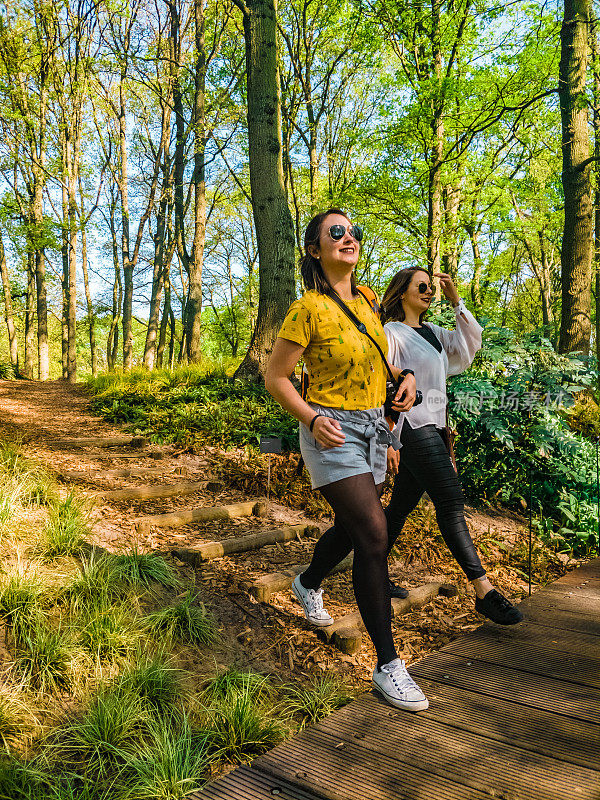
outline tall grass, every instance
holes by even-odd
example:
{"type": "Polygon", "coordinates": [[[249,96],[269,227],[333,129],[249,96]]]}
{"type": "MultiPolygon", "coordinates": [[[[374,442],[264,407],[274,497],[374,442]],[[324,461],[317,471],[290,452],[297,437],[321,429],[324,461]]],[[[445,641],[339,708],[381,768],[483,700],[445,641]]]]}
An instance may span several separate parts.
{"type": "Polygon", "coordinates": [[[56,493],[53,480],[45,469],[34,461],[23,457],[17,444],[5,441],[0,441],[0,478],[4,486],[4,491],[13,494],[22,505],[40,505],[48,503],[55,499],[56,493]]]}
{"type": "Polygon", "coordinates": [[[178,588],[181,584],[173,568],[160,556],[154,553],[143,553],[135,548],[131,553],[114,556],[112,562],[112,569],[117,577],[126,585],[137,588],[149,588],[154,582],[168,588],[178,588]]]}
{"type": "Polygon", "coordinates": [[[22,747],[30,733],[34,731],[37,725],[37,719],[34,713],[31,700],[24,691],[24,683],[15,684],[3,680],[0,684],[0,741],[7,752],[16,747],[22,747]]]}
{"type": "Polygon", "coordinates": [[[82,560],[78,575],[72,579],[68,585],[64,587],[60,594],[60,599],[69,603],[74,611],[78,611],[84,608],[88,609],[94,607],[102,609],[108,608],[116,601],[125,597],[128,591],[123,582],[120,574],[114,567],[114,556],[107,554],[98,555],[93,553],[89,557],[82,560]]]}
{"type": "Polygon", "coordinates": [[[132,607],[123,603],[116,605],[103,605],[96,602],[83,607],[75,619],[79,643],[95,662],[112,661],[123,663],[127,663],[134,654],[140,643],[142,632],[139,622],[132,607]]]}
{"type": "Polygon", "coordinates": [[[182,684],[184,672],[176,667],[163,655],[156,655],[152,657],[146,657],[139,663],[125,671],[114,683],[115,690],[128,694],[133,694],[141,698],[148,705],[149,710],[164,716],[173,714],[178,710],[185,695],[182,684]]]}
{"type": "Polygon", "coordinates": [[[77,650],[70,636],[60,629],[54,631],[43,621],[34,625],[28,632],[27,636],[20,642],[15,654],[14,669],[30,687],[43,693],[58,693],[72,686],[77,650]]]}
{"type": "Polygon", "coordinates": [[[353,699],[351,693],[336,679],[321,676],[313,681],[311,686],[305,687],[298,685],[285,686],[283,706],[288,712],[300,717],[301,725],[316,723],[316,722],[347,704],[353,699]]]}

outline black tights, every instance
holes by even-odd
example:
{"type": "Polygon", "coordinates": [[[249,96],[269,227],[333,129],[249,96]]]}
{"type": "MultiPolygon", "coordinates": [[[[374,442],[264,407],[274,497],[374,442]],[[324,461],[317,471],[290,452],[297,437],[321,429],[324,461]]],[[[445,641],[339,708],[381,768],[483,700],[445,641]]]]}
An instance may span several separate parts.
{"type": "Polygon", "coordinates": [[[325,532],[317,542],[310,566],[299,578],[305,588],[318,589],[322,581],[336,565],[354,548],[353,574],[353,585],[356,601],[363,621],[377,651],[378,665],[388,663],[397,657],[391,629],[391,608],[388,579],[387,558],[389,545],[386,520],[380,500],[383,485],[375,486],[371,472],[336,481],[319,489],[334,511],[334,527],[325,532]]]}
{"type": "Polygon", "coordinates": [[[417,505],[425,491],[434,503],[439,528],[446,544],[470,581],[486,574],[470,536],[464,515],[464,500],[460,483],[440,434],[434,424],[412,429],[405,420],[401,435],[400,465],[394,484],[391,500],[385,511],[388,527],[388,553],[401,532],[407,517],[417,505]]]}

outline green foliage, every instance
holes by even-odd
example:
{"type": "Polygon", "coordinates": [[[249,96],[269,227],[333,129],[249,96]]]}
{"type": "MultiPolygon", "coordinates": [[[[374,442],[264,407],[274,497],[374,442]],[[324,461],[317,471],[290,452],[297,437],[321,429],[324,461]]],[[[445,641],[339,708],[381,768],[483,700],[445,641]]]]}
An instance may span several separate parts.
{"type": "Polygon", "coordinates": [[[13,366],[9,363],[0,360],[0,379],[5,380],[9,380],[15,378],[15,372],[13,366]]]}
{"type": "Polygon", "coordinates": [[[145,625],[154,636],[172,642],[178,642],[197,645],[213,643],[217,637],[217,628],[214,620],[207,612],[203,604],[194,605],[198,596],[189,590],[182,601],[178,603],[155,612],[145,617],[145,625]]]}
{"type": "Polygon", "coordinates": [[[115,687],[125,694],[132,693],[140,697],[149,706],[149,710],[153,710],[162,715],[172,714],[179,707],[182,694],[182,682],[183,672],[172,665],[162,656],[156,656],[144,660],[126,671],[115,681],[115,687]]]}
{"type": "Polygon", "coordinates": [[[586,509],[596,494],[595,453],[593,444],[569,428],[563,408],[573,402],[573,395],[589,388],[595,380],[595,374],[588,364],[576,357],[556,354],[549,341],[537,334],[521,338],[504,329],[486,329],[484,347],[470,371],[451,380],[449,384],[449,409],[458,431],[456,450],[462,483],[467,495],[475,500],[499,500],[510,506],[522,509],[528,505],[530,492],[533,511],[555,521],[547,537],[563,548],[582,554],[597,544],[591,511],[586,509]],[[573,514],[573,500],[584,514],[577,513],[577,531],[564,523],[573,514]]]}
{"type": "Polygon", "coordinates": [[[7,757],[0,760],[0,800],[39,800],[42,796],[44,774],[34,767],[23,763],[15,758],[7,757]]]}
{"type": "Polygon", "coordinates": [[[23,570],[17,567],[0,578],[0,616],[10,632],[14,642],[18,644],[26,640],[32,631],[43,622],[44,616],[43,606],[44,602],[44,588],[36,572],[23,570]]]}
{"type": "Polygon", "coordinates": [[[121,581],[125,586],[139,588],[147,588],[156,583],[168,588],[176,588],[180,586],[180,582],[171,566],[160,556],[154,553],[143,553],[135,549],[131,553],[114,556],[110,568],[114,573],[117,580],[121,581]]]}
{"type": "Polygon", "coordinates": [[[261,698],[268,690],[268,681],[266,677],[257,673],[242,671],[233,666],[225,670],[219,672],[205,684],[203,691],[203,697],[210,703],[218,702],[241,693],[246,694],[255,699],[261,698]]]}
{"type": "Polygon", "coordinates": [[[154,441],[187,442],[196,440],[228,446],[244,446],[257,447],[261,435],[279,433],[288,448],[298,449],[297,423],[268,393],[261,382],[250,382],[203,374],[198,369],[182,368],[175,371],[157,370],[151,372],[136,370],[126,376],[105,375],[87,383],[93,394],[92,408],[110,421],[130,424],[133,429],[148,434],[154,441]]]}
{"type": "Polygon", "coordinates": [[[315,723],[352,701],[352,696],[339,680],[326,677],[320,677],[312,681],[312,686],[306,688],[296,684],[286,687],[285,694],[284,707],[291,713],[300,717],[302,725],[315,723]]]}
{"type": "Polygon", "coordinates": [[[72,683],[74,662],[77,656],[77,652],[70,637],[62,630],[52,630],[46,623],[36,623],[19,643],[16,653],[14,663],[15,672],[23,678],[31,688],[38,690],[42,693],[50,692],[57,693],[69,688],[72,683]]]}
{"type": "Polygon", "coordinates": [[[132,800],[184,800],[191,793],[199,789],[205,781],[209,758],[204,741],[194,734],[186,718],[180,722],[160,720],[153,721],[150,726],[148,740],[127,763],[126,797],[132,800]]]}
{"type": "Polygon", "coordinates": [[[93,608],[104,609],[110,607],[112,603],[126,596],[127,590],[118,571],[114,568],[114,556],[107,554],[98,555],[93,553],[89,558],[82,560],[79,573],[60,593],[59,599],[68,602],[74,611],[93,608]]]}
{"type": "Polygon", "coordinates": [[[45,469],[33,461],[22,456],[19,447],[14,443],[6,441],[0,441],[0,482],[3,487],[3,494],[11,494],[13,502],[18,502],[24,505],[42,505],[53,501],[55,497],[55,491],[53,481],[45,469]]]}
{"type": "Polygon", "coordinates": [[[112,606],[103,606],[99,604],[93,604],[88,606],[84,606],[76,619],[79,643],[97,662],[106,661],[119,661],[128,660],[136,650],[143,634],[137,619],[129,605],[119,604],[112,606]]]}
{"type": "Polygon", "coordinates": [[[86,504],[71,491],[66,498],[50,506],[49,511],[49,517],[43,531],[44,542],[43,553],[45,558],[51,559],[61,556],[72,556],[81,554],[86,544],[86,538],[90,533],[86,518],[86,504]]]}
{"type": "Polygon", "coordinates": [[[0,684],[0,740],[7,753],[11,747],[22,745],[23,739],[35,726],[35,719],[31,703],[25,694],[23,684],[18,684],[4,682],[0,684]]]}

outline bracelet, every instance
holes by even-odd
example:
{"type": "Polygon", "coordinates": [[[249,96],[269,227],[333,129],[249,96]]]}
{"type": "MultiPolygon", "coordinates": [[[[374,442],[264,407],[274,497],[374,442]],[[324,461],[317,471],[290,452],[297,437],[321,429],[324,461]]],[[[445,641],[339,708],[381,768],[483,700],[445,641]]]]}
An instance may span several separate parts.
{"type": "Polygon", "coordinates": [[[312,434],[313,430],[314,424],[317,418],[325,416],[323,414],[317,413],[313,418],[310,423],[309,428],[309,430],[312,434]]]}
{"type": "Polygon", "coordinates": [[[414,377],[414,371],[411,369],[407,368],[402,370],[399,374],[399,378],[404,379],[409,374],[413,375],[414,377]]]}

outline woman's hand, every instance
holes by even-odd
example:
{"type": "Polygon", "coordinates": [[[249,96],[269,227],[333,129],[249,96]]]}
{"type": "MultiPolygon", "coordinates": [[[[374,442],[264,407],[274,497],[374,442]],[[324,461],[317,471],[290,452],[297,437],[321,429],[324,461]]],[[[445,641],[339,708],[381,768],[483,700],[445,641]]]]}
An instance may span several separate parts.
{"type": "Polygon", "coordinates": [[[392,403],[392,408],[397,411],[402,412],[408,411],[414,403],[416,398],[416,381],[414,375],[409,373],[400,384],[394,400],[392,403]]]}
{"type": "Polygon", "coordinates": [[[345,436],[338,421],[326,416],[318,416],[314,423],[312,432],[314,437],[318,443],[325,447],[338,447],[344,444],[345,436]]]}
{"type": "Polygon", "coordinates": [[[397,475],[400,461],[400,451],[395,449],[391,446],[389,446],[387,452],[387,471],[394,475],[397,475]]]}
{"type": "Polygon", "coordinates": [[[434,273],[434,277],[439,279],[441,288],[444,295],[451,303],[454,307],[459,303],[460,299],[458,292],[450,275],[445,273],[434,273]]]}

